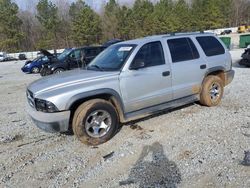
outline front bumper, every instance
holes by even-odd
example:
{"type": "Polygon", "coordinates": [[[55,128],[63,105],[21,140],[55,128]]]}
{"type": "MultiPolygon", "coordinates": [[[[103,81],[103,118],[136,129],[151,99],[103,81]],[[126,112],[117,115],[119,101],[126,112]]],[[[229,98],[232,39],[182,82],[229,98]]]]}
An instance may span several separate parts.
{"type": "Polygon", "coordinates": [[[233,70],[229,70],[231,71],[228,71],[224,73],[225,75],[225,86],[231,83],[234,77],[235,73],[235,71],[233,70]]]}
{"type": "Polygon", "coordinates": [[[50,133],[59,132],[67,132],[69,129],[70,111],[66,111],[54,113],[48,113],[40,112],[33,108],[28,104],[26,106],[27,112],[30,116],[33,121],[36,125],[37,127],[47,132],[52,132],[50,133]]]}
{"type": "Polygon", "coordinates": [[[25,73],[29,73],[30,72],[30,68],[29,68],[25,66],[24,66],[20,69],[25,73]]]}

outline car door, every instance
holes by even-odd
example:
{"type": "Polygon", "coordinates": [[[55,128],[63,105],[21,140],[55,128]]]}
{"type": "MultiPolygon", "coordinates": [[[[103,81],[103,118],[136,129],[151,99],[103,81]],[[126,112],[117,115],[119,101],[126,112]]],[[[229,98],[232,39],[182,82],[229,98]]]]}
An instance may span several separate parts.
{"type": "Polygon", "coordinates": [[[80,68],[81,66],[81,50],[79,49],[75,49],[77,50],[74,50],[70,53],[68,63],[69,61],[69,69],[72,70],[70,69],[80,68]]]}
{"type": "Polygon", "coordinates": [[[164,53],[161,42],[157,41],[148,43],[142,46],[135,56],[130,66],[129,70],[121,72],[120,77],[120,84],[123,100],[125,104],[125,111],[130,112],[153,106],[159,104],[172,100],[171,76],[170,67],[165,61],[164,53]],[[133,69],[134,65],[138,63],[138,61],[142,68],[133,69]]]}
{"type": "Polygon", "coordinates": [[[195,94],[199,93],[204,76],[207,69],[206,61],[201,57],[193,41],[190,37],[182,37],[178,38],[168,39],[167,42],[169,49],[170,57],[172,62],[171,67],[172,65],[172,75],[173,95],[173,99],[177,99],[195,94]]]}

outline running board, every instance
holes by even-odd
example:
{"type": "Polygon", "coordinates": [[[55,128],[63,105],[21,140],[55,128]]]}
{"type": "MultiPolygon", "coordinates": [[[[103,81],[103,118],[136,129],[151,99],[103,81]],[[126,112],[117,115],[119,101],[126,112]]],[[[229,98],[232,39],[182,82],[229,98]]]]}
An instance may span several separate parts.
{"type": "Polygon", "coordinates": [[[151,115],[156,114],[162,111],[163,110],[168,110],[172,109],[189,104],[195,102],[199,100],[199,96],[197,95],[192,95],[190,96],[175,100],[165,103],[147,108],[140,110],[132,112],[125,114],[125,122],[127,122],[138,119],[146,117],[151,115]]]}

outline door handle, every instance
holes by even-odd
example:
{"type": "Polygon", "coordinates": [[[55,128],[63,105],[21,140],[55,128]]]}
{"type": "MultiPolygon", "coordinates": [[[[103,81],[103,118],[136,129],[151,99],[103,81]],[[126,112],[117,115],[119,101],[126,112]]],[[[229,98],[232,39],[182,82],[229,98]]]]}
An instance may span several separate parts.
{"type": "Polygon", "coordinates": [[[161,76],[166,77],[170,75],[170,71],[166,71],[161,74],[163,75],[161,76]]]}
{"type": "Polygon", "coordinates": [[[206,64],[202,64],[204,65],[200,65],[200,69],[206,69],[207,65],[206,67],[206,64]]]}

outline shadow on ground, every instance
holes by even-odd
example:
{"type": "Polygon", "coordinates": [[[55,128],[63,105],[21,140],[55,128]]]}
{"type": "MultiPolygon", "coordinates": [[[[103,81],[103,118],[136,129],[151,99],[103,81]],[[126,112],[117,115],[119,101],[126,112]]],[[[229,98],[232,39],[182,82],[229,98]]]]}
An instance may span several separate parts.
{"type": "Polygon", "coordinates": [[[139,184],[140,188],[150,187],[175,188],[181,181],[181,175],[180,171],[175,163],[175,162],[169,160],[164,153],[163,146],[158,142],[156,142],[149,146],[144,146],[144,147],[141,154],[139,158],[132,169],[131,170],[128,179],[124,181],[119,182],[120,186],[124,185],[135,184],[139,184]]]}

